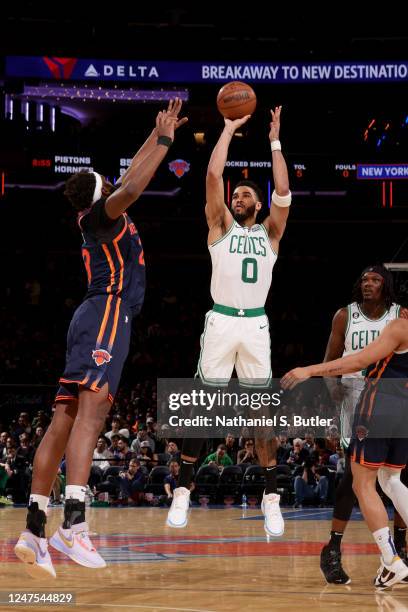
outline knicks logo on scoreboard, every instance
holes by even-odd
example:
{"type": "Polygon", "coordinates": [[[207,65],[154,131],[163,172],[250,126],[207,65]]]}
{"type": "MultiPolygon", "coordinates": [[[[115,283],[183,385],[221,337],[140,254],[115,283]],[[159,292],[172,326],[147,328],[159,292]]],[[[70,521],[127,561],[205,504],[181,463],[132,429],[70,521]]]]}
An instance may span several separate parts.
{"type": "Polygon", "coordinates": [[[101,366],[105,363],[109,363],[112,358],[112,357],[109,352],[103,349],[94,349],[92,353],[92,357],[97,365],[97,366],[101,366]]]}
{"type": "Polygon", "coordinates": [[[170,171],[174,173],[178,178],[180,178],[190,170],[190,164],[186,161],[182,159],[177,159],[169,163],[169,167],[170,171]]]}

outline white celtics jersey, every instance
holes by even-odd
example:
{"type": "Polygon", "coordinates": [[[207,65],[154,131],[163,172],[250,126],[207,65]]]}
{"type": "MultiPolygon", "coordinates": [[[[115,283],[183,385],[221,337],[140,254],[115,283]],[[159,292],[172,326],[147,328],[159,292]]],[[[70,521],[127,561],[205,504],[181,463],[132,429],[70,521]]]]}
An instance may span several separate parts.
{"type": "Polygon", "coordinates": [[[209,246],[212,263],[211,294],[215,303],[234,308],[244,309],[264,307],[272,280],[272,271],[278,255],[273,251],[266,229],[263,224],[256,224],[251,227],[243,227],[235,221],[224,236],[209,246]]]}
{"type": "MultiPolygon", "coordinates": [[[[345,337],[345,348],[343,354],[345,356],[361,351],[363,349],[380,335],[381,332],[390,321],[399,318],[400,305],[393,303],[380,319],[368,319],[364,314],[357,303],[348,304],[348,318],[347,329],[345,337]]],[[[357,372],[352,374],[347,374],[347,378],[364,378],[363,372],[357,372]]]]}

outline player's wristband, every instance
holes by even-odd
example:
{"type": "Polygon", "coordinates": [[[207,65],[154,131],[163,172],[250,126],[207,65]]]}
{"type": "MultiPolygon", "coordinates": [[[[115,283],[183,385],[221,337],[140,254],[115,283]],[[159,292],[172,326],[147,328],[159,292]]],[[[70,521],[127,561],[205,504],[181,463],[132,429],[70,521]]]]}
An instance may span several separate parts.
{"type": "Polygon", "coordinates": [[[272,152],[277,150],[281,151],[281,144],[279,140],[272,140],[270,144],[271,146],[271,150],[272,152]]]}
{"type": "Polygon", "coordinates": [[[170,137],[164,135],[157,137],[157,145],[163,145],[169,147],[172,145],[173,141],[170,137]]]}
{"type": "Polygon", "coordinates": [[[276,205],[280,207],[288,207],[291,205],[292,195],[290,191],[287,195],[283,196],[279,196],[274,189],[272,196],[272,202],[276,205]]]}

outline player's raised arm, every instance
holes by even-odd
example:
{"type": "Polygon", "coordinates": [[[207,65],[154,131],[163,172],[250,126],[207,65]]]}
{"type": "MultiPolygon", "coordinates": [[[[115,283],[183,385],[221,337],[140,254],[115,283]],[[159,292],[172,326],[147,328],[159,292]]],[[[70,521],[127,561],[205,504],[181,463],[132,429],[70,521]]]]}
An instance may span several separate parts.
{"type": "MultiPolygon", "coordinates": [[[[347,308],[340,308],[335,314],[332,321],[332,326],[323,361],[325,363],[329,361],[332,361],[341,357],[344,351],[346,330],[348,317],[347,312],[347,308]]],[[[330,393],[332,399],[339,399],[336,395],[338,388],[338,382],[336,378],[326,377],[325,381],[330,393]]]]}
{"type": "Polygon", "coordinates": [[[156,143],[142,160],[129,168],[129,170],[123,178],[121,186],[108,197],[105,204],[105,209],[108,216],[112,219],[118,218],[131,204],[137,200],[149,183],[158,167],[165,156],[174,139],[174,134],[176,119],[165,111],[158,113],[156,120],[156,128],[157,134],[156,143]]]}
{"type": "Polygon", "coordinates": [[[289,212],[289,207],[291,203],[291,193],[289,189],[289,180],[286,162],[281,151],[281,146],[279,138],[280,126],[280,118],[282,106],[277,106],[275,110],[271,110],[271,119],[269,137],[272,154],[272,166],[274,186],[269,216],[263,222],[266,228],[275,251],[278,250],[279,243],[284,233],[289,212]]]}
{"type": "Polygon", "coordinates": [[[241,126],[249,119],[250,115],[244,117],[233,121],[225,118],[225,126],[216,145],[213,150],[208,166],[206,178],[206,203],[205,210],[208,226],[210,231],[209,240],[210,243],[218,239],[223,235],[233,222],[233,218],[224,201],[224,193],[223,172],[227,160],[228,150],[231,140],[236,130],[241,126]]]}
{"type": "Polygon", "coordinates": [[[299,383],[313,376],[334,376],[351,373],[364,369],[380,360],[385,358],[395,351],[403,351],[408,349],[408,321],[404,319],[396,319],[388,324],[378,338],[363,349],[355,354],[351,355],[325,363],[317,364],[301,368],[296,368],[285,374],[281,381],[283,388],[293,388],[299,383]]]}
{"type": "MultiPolygon", "coordinates": [[[[116,184],[121,183],[127,176],[130,170],[134,168],[146,158],[155,148],[157,144],[157,139],[158,135],[156,125],[150,134],[133,158],[129,167],[116,184]]],[[[178,118],[182,105],[182,100],[177,97],[174,100],[170,99],[166,112],[168,116],[175,118],[175,130],[179,127],[183,125],[188,121],[188,117],[178,118]]]]}

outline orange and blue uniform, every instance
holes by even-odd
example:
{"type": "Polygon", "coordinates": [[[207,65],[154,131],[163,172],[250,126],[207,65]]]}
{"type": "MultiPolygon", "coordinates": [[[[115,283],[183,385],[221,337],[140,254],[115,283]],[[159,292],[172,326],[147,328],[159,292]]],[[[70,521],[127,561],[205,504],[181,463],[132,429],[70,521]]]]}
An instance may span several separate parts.
{"type": "Polygon", "coordinates": [[[384,466],[400,469],[408,463],[408,350],[403,352],[394,352],[367,369],[366,383],[358,402],[353,428],[354,434],[350,447],[351,460],[367,467],[377,468],[384,466]]]}
{"type": "Polygon", "coordinates": [[[109,398],[112,402],[118,387],[123,366],[129,350],[132,317],[139,313],[143,303],[145,290],[145,267],[143,249],[136,227],[128,215],[124,213],[116,220],[110,219],[105,210],[106,198],[102,198],[78,216],[78,223],[83,235],[82,255],[88,279],[88,290],[84,300],[74,314],[68,332],[65,370],[59,381],[60,386],[55,400],[61,402],[68,401],[78,397],[78,389],[81,386],[98,392],[107,381],[109,389],[109,398]]]}

